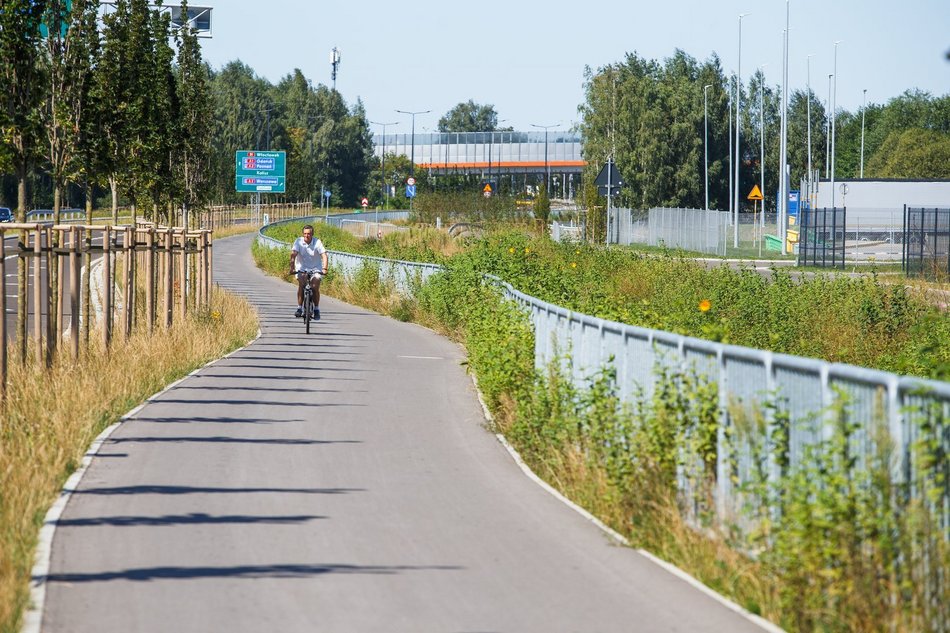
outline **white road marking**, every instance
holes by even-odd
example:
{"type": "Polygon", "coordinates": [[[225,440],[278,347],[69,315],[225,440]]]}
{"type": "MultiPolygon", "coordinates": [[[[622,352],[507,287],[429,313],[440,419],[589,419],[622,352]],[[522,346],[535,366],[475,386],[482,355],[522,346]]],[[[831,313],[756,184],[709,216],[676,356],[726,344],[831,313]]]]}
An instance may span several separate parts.
{"type": "Polygon", "coordinates": [[[423,356],[403,355],[399,355],[398,358],[412,359],[433,360],[444,360],[444,357],[428,356],[423,356]]]}

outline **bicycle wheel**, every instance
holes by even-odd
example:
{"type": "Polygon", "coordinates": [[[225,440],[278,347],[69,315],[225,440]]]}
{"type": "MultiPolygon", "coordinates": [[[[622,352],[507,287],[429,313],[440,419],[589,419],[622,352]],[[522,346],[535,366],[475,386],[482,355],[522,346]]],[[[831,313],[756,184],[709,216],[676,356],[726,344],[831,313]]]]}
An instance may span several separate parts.
{"type": "Polygon", "coordinates": [[[303,316],[306,334],[310,334],[310,325],[312,313],[312,303],[311,294],[308,289],[304,291],[303,310],[303,316]]]}

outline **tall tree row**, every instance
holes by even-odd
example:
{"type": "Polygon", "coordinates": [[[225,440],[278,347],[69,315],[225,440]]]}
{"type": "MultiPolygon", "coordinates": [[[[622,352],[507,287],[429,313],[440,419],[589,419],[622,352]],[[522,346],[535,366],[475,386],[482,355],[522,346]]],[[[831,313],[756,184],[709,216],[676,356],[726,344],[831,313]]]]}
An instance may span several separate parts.
{"type": "Polygon", "coordinates": [[[169,12],[144,0],[116,0],[99,20],[100,3],[94,0],[0,0],[0,76],[5,86],[0,113],[0,171],[16,175],[18,219],[26,219],[28,183],[50,182],[53,208],[58,213],[64,188],[71,184],[85,192],[87,213],[91,213],[94,187],[104,185],[110,189],[114,222],[120,199],[149,215],[173,205],[199,205],[208,199],[210,104],[210,80],[193,29],[186,27],[173,33],[169,12]]]}
{"type": "MultiPolygon", "coordinates": [[[[618,204],[641,208],[653,206],[683,206],[702,208],[705,204],[705,129],[708,120],[709,208],[728,209],[730,197],[730,170],[735,169],[729,142],[734,140],[736,98],[733,78],[724,73],[717,55],[701,63],[679,50],[662,62],[628,54],[625,61],[585,72],[585,101],[579,106],[588,178],[593,178],[611,155],[627,181],[618,204]]],[[[837,111],[834,124],[836,143],[835,169],[837,178],[857,178],[861,173],[861,132],[864,113],[864,178],[950,178],[950,95],[937,97],[918,91],[909,91],[883,105],[870,104],[861,112],[837,111]]],[[[740,136],[739,159],[739,190],[742,203],[753,186],[764,180],[766,210],[774,210],[779,183],[781,108],[781,88],[768,86],[761,70],[738,89],[740,136]]],[[[793,190],[805,176],[809,162],[808,123],[811,116],[811,166],[822,177],[826,177],[829,113],[814,91],[794,90],[788,96],[788,159],[793,190]]]]}
{"type": "Polygon", "coordinates": [[[213,76],[212,83],[214,118],[212,140],[213,147],[211,196],[217,202],[237,202],[243,197],[234,191],[234,153],[238,150],[281,150],[287,152],[287,183],[286,200],[319,202],[325,190],[330,192],[332,201],[342,205],[356,204],[361,197],[369,193],[369,178],[375,163],[372,138],[363,106],[359,101],[353,106],[348,106],[339,92],[322,85],[314,87],[298,68],[274,85],[256,75],[252,68],[239,61],[232,61],[213,76]]]}

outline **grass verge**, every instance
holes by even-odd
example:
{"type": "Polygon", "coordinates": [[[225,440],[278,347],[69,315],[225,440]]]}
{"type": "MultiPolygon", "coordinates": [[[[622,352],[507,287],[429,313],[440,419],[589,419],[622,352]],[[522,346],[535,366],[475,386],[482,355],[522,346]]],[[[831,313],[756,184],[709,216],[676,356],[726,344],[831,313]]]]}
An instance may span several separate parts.
{"type": "Polygon", "coordinates": [[[0,582],[0,632],[18,632],[29,597],[29,582],[38,532],[47,511],[70,474],[77,468],[89,444],[101,431],[139,403],[174,380],[248,342],[256,335],[258,324],[256,312],[246,301],[216,288],[210,311],[193,315],[154,337],[138,331],[128,342],[117,342],[108,351],[95,346],[76,363],[65,357],[47,371],[32,364],[11,366],[6,401],[0,405],[0,582]]]}

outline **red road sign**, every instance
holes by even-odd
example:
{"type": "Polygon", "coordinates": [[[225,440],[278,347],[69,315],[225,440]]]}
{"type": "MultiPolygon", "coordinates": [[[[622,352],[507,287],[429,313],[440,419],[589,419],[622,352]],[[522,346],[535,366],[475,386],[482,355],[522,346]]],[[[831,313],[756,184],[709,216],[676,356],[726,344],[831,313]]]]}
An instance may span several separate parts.
{"type": "Polygon", "coordinates": [[[361,201],[361,204],[363,208],[367,208],[369,203],[367,198],[363,197],[361,201]]]}

